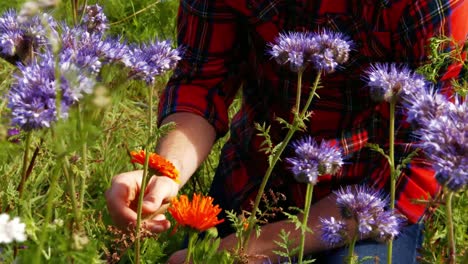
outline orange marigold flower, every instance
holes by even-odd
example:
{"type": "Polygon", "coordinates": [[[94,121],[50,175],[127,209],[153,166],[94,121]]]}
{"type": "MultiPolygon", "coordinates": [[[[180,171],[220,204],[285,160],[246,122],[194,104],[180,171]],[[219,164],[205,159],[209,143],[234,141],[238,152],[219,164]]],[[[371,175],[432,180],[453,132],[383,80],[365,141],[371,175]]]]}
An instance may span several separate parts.
{"type": "MultiPolygon", "coordinates": [[[[150,152],[149,161],[149,168],[153,169],[161,174],[170,178],[179,183],[179,173],[172,163],[155,153],[150,152]]],[[[146,153],[143,149],[138,152],[136,151],[131,151],[132,160],[130,161],[133,163],[138,163],[143,165],[145,161],[146,153]]]]}
{"type": "Polygon", "coordinates": [[[222,210],[218,205],[213,206],[213,198],[208,196],[205,197],[201,195],[193,194],[193,198],[191,203],[186,195],[181,195],[178,200],[177,196],[171,200],[171,205],[168,210],[177,222],[177,224],[183,226],[187,226],[197,230],[201,232],[213,227],[220,223],[224,222],[224,219],[218,219],[217,216],[222,210]]]}

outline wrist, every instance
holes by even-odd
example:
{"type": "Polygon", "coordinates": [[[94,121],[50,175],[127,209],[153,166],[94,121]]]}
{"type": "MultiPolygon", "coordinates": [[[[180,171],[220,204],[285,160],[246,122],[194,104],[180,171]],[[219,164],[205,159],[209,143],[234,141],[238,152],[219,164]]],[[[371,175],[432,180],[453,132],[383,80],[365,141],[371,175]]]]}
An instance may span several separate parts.
{"type": "Polygon", "coordinates": [[[158,173],[155,177],[159,178],[157,180],[158,183],[162,183],[165,187],[169,189],[169,197],[176,197],[180,188],[180,184],[172,179],[164,175],[158,175],[158,173]]]}

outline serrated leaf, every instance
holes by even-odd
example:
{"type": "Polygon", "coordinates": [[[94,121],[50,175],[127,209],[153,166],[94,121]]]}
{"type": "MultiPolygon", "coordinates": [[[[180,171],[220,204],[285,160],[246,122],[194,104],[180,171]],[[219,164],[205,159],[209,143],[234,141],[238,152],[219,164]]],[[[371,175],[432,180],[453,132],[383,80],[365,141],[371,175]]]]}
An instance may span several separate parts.
{"type": "Polygon", "coordinates": [[[297,215],[286,213],[288,212],[284,212],[284,213],[290,221],[291,223],[295,224],[295,228],[297,231],[300,227],[301,229],[302,223],[299,219],[297,215]]]}
{"type": "Polygon", "coordinates": [[[398,164],[395,170],[396,170],[396,175],[400,175],[402,169],[406,167],[411,161],[413,158],[419,154],[419,149],[417,149],[408,154],[408,156],[402,160],[400,164],[398,164]]]}
{"type": "Polygon", "coordinates": [[[276,250],[273,250],[272,252],[279,256],[288,258],[290,257],[288,253],[276,250]]]}
{"type": "Polygon", "coordinates": [[[391,162],[390,158],[381,147],[377,144],[371,143],[367,143],[366,146],[370,148],[370,149],[375,151],[379,153],[385,157],[390,165],[392,165],[391,162]]]}

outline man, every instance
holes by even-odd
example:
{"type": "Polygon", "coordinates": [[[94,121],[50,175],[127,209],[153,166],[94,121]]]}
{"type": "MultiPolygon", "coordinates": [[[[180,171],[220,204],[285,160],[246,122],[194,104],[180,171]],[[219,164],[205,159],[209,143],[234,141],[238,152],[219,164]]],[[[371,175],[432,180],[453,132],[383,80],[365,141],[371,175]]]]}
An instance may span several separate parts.
{"type": "MultiPolygon", "coordinates": [[[[178,20],[178,42],[184,49],[184,55],[161,97],[159,118],[162,123],[175,122],[177,127],[159,142],[156,152],[173,163],[180,172],[180,185],[165,176],[151,177],[142,210],[147,213],[153,212],[177,193],[207,156],[214,142],[230,130],[230,137],[223,149],[210,193],[223,210],[249,209],[249,201],[253,200],[268,165],[267,158],[259,149],[263,139],[256,134],[255,123],[271,125],[271,137],[276,144],[284,138],[285,131],[276,120],[276,116],[290,120],[296,89],[296,75],[286,67],[276,64],[266,52],[266,48],[281,32],[331,30],[348,35],[355,45],[349,61],[341,70],[325,76],[322,81],[323,88],[318,91],[319,98],[312,103],[313,114],[308,123],[308,133],[316,139],[336,140],[344,150],[345,164],[339,174],[322,176],[315,188],[309,223],[312,228],[317,227],[319,217],[333,217],[342,219],[332,191],[341,186],[355,184],[364,184],[387,191],[389,187],[389,169],[387,161],[379,154],[366,147],[367,142],[385,146],[388,142],[388,104],[373,102],[362,80],[362,73],[372,62],[391,62],[404,63],[414,68],[427,61],[428,39],[441,34],[464,40],[468,31],[466,16],[468,9],[467,1],[401,0],[269,1],[219,0],[180,1],[178,20]],[[229,125],[227,110],[242,83],[242,107],[229,125]]],[[[439,190],[427,161],[416,157],[400,176],[397,184],[396,209],[406,217],[408,225],[400,238],[395,241],[394,263],[415,263],[416,250],[421,242],[421,225],[415,224],[424,216],[425,207],[413,203],[414,199],[428,198],[439,190]]],[[[107,194],[109,211],[117,225],[123,226],[136,221],[135,209],[129,206],[138,194],[142,171],[131,171],[116,176],[107,194]]],[[[298,241],[301,232],[285,219],[264,225],[260,238],[252,237],[247,253],[253,255],[264,255],[276,260],[272,250],[277,249],[278,230],[291,231],[291,239],[298,241]]],[[[278,164],[268,187],[285,194],[290,205],[302,207],[305,193],[304,184],[296,183],[284,164],[278,164]]],[[[401,113],[397,123],[397,160],[410,152],[410,130],[401,120],[401,113]]],[[[317,253],[327,249],[317,234],[308,234],[305,253],[317,253]]],[[[147,226],[157,233],[169,229],[169,223],[162,214],[146,222],[147,226]]],[[[357,254],[361,256],[386,254],[384,246],[362,243],[362,253],[356,245],[357,254]]],[[[222,247],[231,248],[236,244],[227,220],[219,229],[223,238],[222,247]]],[[[316,73],[310,70],[303,74],[303,87],[310,87],[316,73]]],[[[444,87],[459,73],[452,70],[442,77],[440,85],[444,87]]],[[[179,251],[171,258],[170,263],[183,262],[184,251],[179,251]]],[[[331,258],[322,261],[329,263],[340,262],[331,258]]],[[[355,225],[352,220],[346,220],[350,226],[355,225]]]]}

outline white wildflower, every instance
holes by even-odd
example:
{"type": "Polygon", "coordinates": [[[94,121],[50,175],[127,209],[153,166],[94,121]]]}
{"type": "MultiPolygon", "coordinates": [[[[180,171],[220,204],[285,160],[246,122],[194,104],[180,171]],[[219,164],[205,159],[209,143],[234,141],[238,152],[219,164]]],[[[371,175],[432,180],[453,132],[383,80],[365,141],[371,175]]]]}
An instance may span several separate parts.
{"type": "Polygon", "coordinates": [[[10,243],[14,241],[21,242],[25,241],[27,238],[25,233],[25,229],[26,225],[20,221],[19,217],[14,217],[14,218],[10,220],[10,218],[8,214],[2,213],[4,214],[0,214],[0,243],[10,243]]]}

